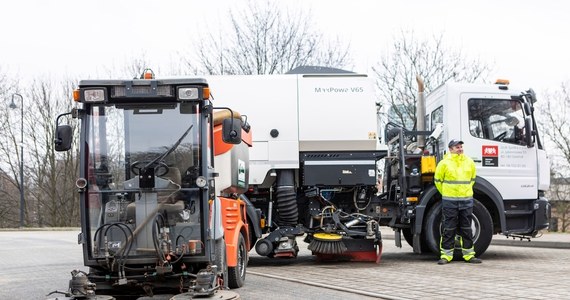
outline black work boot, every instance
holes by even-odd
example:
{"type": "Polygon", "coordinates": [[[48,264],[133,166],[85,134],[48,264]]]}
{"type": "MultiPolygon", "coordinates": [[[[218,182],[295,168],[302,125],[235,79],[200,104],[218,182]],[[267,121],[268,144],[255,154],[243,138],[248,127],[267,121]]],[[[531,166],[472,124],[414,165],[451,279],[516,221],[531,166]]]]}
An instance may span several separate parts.
{"type": "Polygon", "coordinates": [[[466,262],[471,263],[478,264],[482,263],[482,260],[478,258],[474,257],[470,258],[472,259],[466,260],[466,262]]]}
{"type": "Polygon", "coordinates": [[[440,265],[448,264],[450,261],[446,259],[442,258],[437,262],[439,266],[440,265]]]}

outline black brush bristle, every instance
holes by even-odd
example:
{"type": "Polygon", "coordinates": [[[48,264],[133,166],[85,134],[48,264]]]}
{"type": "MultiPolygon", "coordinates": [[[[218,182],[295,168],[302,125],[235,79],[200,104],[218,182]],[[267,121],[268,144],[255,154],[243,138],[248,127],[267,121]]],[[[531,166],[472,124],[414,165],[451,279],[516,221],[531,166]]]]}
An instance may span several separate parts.
{"type": "Polygon", "coordinates": [[[343,240],[333,241],[324,241],[313,239],[310,243],[308,247],[308,249],[315,253],[326,254],[340,254],[344,253],[347,249],[346,245],[341,241],[343,240]]]}

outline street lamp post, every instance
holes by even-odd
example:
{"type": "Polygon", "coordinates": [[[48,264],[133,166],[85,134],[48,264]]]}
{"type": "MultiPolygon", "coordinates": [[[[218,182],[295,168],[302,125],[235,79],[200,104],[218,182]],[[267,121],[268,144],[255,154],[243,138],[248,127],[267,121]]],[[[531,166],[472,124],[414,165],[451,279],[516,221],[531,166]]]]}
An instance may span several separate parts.
{"type": "Polygon", "coordinates": [[[19,96],[21,101],[20,105],[21,111],[21,125],[20,154],[20,164],[19,168],[20,176],[20,184],[19,188],[20,192],[20,227],[24,227],[24,212],[25,208],[24,193],[24,175],[23,177],[24,170],[23,166],[24,154],[23,150],[24,136],[24,129],[23,125],[24,113],[23,96],[17,93],[12,95],[12,101],[9,107],[16,110],[17,106],[14,101],[14,96],[19,96]]]}

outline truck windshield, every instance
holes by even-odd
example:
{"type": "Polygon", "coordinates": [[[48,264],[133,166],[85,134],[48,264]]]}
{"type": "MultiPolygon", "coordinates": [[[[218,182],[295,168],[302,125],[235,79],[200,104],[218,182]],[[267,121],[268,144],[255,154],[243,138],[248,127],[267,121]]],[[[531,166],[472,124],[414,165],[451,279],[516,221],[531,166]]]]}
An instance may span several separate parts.
{"type": "Polygon", "coordinates": [[[190,175],[197,172],[199,164],[199,141],[198,116],[195,109],[181,109],[179,105],[175,104],[169,107],[145,109],[139,108],[129,108],[119,109],[113,106],[94,106],[87,119],[89,128],[86,133],[88,169],[88,178],[90,185],[95,184],[99,190],[125,190],[124,181],[136,176],[134,166],[142,167],[165,153],[169,153],[157,162],[161,165],[156,167],[156,175],[172,181],[181,187],[190,187],[190,182],[183,182],[183,175],[190,175]]]}
{"type": "Polygon", "coordinates": [[[180,241],[192,239],[201,240],[200,231],[194,228],[199,221],[202,209],[198,200],[199,194],[194,182],[200,171],[200,137],[198,107],[192,104],[172,104],[144,108],[128,106],[121,108],[114,106],[90,106],[84,119],[84,138],[82,146],[83,165],[88,183],[85,204],[87,222],[92,240],[98,240],[92,246],[90,255],[101,257],[108,251],[141,255],[148,253],[147,249],[154,249],[152,236],[154,223],[150,222],[158,212],[162,223],[178,227],[176,234],[183,236],[180,241]],[[150,167],[154,168],[156,187],[144,190],[139,189],[139,170],[150,167]],[[131,237],[127,238],[128,232],[139,232],[131,237]],[[101,242],[103,236],[110,241],[106,244],[101,242]],[[148,194],[144,198],[141,193],[148,194]]]}

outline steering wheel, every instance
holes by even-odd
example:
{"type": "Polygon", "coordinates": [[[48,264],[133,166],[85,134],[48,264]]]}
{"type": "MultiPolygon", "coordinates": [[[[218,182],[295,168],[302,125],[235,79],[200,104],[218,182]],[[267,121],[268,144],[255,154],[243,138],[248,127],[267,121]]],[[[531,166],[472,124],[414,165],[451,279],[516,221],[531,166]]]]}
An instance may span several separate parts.
{"type": "MultiPolygon", "coordinates": [[[[162,176],[168,173],[169,169],[168,165],[163,162],[155,162],[150,166],[155,168],[154,169],[155,176],[162,176]]],[[[149,163],[149,161],[136,161],[131,164],[130,169],[135,175],[139,175],[141,171],[141,169],[149,163]]]]}
{"type": "Polygon", "coordinates": [[[507,131],[505,131],[503,132],[494,138],[493,140],[500,141],[502,141],[505,137],[507,133],[507,131]]]}

